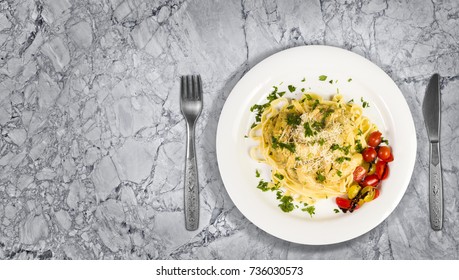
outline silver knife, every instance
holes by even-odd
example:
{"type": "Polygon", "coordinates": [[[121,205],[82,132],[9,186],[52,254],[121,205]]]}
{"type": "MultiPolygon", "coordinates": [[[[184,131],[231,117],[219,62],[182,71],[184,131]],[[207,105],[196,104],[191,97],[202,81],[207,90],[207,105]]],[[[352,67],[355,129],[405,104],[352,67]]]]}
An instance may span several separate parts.
{"type": "Polygon", "coordinates": [[[432,229],[437,231],[442,229],[443,223],[443,190],[441,165],[440,148],[440,135],[441,107],[440,84],[439,82],[440,78],[439,74],[434,74],[430,79],[425,94],[422,107],[424,119],[430,143],[429,185],[429,198],[430,220],[432,229]]]}

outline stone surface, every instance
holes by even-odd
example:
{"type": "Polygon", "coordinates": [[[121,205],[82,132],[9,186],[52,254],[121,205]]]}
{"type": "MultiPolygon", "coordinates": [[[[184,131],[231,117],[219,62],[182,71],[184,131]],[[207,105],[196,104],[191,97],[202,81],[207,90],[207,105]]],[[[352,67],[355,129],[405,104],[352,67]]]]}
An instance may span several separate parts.
{"type": "Polygon", "coordinates": [[[105,1],[43,0],[0,1],[0,259],[351,259],[459,259],[458,169],[457,158],[459,87],[459,1],[363,1],[197,0],[127,0],[105,1]],[[289,243],[263,232],[246,219],[233,204],[222,183],[216,161],[215,135],[220,112],[231,90],[243,74],[267,56],[290,47],[314,44],[338,46],[366,57],[387,72],[403,92],[415,121],[418,145],[415,171],[405,195],[397,208],[384,222],[366,234],[344,243],[325,246],[308,246],[289,243]],[[204,109],[197,125],[197,150],[201,191],[201,222],[198,231],[189,232],[184,229],[183,206],[183,174],[185,151],[185,124],[179,108],[179,75],[199,72],[204,82],[204,109]],[[434,71],[442,75],[442,161],[444,174],[445,222],[442,232],[431,231],[428,217],[428,143],[421,108],[427,80],[434,71]]]}

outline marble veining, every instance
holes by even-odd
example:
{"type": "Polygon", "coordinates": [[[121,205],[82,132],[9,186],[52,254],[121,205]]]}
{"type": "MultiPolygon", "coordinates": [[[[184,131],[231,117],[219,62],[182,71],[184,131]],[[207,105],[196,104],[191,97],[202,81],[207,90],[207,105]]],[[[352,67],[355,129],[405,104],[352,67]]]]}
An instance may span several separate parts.
{"type": "Polygon", "coordinates": [[[228,1],[180,0],[81,0],[2,0],[0,7],[0,259],[459,259],[459,225],[458,150],[459,54],[459,2],[454,0],[395,1],[391,0],[314,0],[232,0],[228,1]],[[286,48],[311,44],[322,44],[342,47],[366,57],[387,72],[401,89],[410,107],[417,131],[418,147],[415,170],[407,191],[400,204],[387,220],[365,235],[344,243],[325,246],[308,246],[290,243],[271,236],[254,226],[235,207],[225,190],[218,171],[215,148],[215,136],[219,114],[230,91],[244,73],[267,56],[286,48]],[[197,231],[186,231],[184,227],[183,198],[185,145],[185,123],[179,108],[179,75],[198,73],[202,76],[204,92],[204,108],[196,127],[196,143],[201,205],[200,225],[197,231]],[[428,213],[428,141],[421,110],[427,80],[435,71],[442,76],[442,109],[441,144],[445,208],[444,229],[438,232],[431,230],[428,213]]]}

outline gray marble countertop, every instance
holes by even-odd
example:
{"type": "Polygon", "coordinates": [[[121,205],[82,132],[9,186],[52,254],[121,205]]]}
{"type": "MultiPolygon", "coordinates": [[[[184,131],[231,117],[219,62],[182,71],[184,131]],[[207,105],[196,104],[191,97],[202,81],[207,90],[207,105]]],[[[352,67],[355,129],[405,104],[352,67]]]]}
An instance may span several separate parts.
{"type": "Polygon", "coordinates": [[[0,1],[0,259],[459,259],[458,150],[459,121],[459,1],[391,1],[283,1],[279,0],[205,1],[178,0],[156,1],[137,0],[71,1],[65,0],[0,1]],[[382,224],[364,235],[344,243],[324,246],[309,246],[290,243],[269,235],[252,224],[236,208],[225,190],[217,167],[215,141],[218,118],[228,94],[244,73],[267,56],[290,47],[312,44],[339,46],[366,57],[387,72],[401,89],[408,103],[415,122],[418,144],[416,165],[408,190],[397,208],[382,224]],[[185,124],[179,109],[179,75],[200,72],[204,82],[204,109],[197,126],[197,148],[201,187],[201,222],[198,231],[185,231],[183,212],[183,177],[185,146],[185,124]],[[445,214],[444,229],[438,233],[431,230],[428,217],[428,142],[421,111],[421,105],[428,78],[435,72],[442,74],[442,107],[441,147],[444,180],[445,214]]]}

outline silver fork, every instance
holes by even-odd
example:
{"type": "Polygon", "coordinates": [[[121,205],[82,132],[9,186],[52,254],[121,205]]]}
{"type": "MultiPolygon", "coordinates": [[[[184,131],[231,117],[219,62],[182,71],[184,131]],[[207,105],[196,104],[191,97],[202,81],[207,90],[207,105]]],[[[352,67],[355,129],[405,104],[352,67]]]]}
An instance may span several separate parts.
{"type": "Polygon", "coordinates": [[[184,204],[185,214],[185,226],[187,230],[197,230],[199,223],[199,214],[200,210],[199,205],[199,187],[195,146],[195,124],[202,110],[203,103],[202,98],[202,84],[200,75],[188,75],[181,77],[181,92],[180,105],[182,113],[186,121],[187,129],[186,161],[185,166],[184,204]]]}

